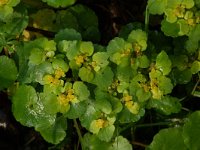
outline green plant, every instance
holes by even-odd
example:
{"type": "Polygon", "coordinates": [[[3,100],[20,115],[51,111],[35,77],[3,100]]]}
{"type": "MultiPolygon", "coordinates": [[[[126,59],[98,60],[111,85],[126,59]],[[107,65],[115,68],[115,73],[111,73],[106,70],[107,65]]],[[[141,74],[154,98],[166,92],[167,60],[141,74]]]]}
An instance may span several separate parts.
{"type": "MultiPolygon", "coordinates": [[[[147,5],[145,26],[138,23],[133,23],[131,27],[124,27],[120,32],[119,37],[113,39],[105,46],[97,44],[100,38],[98,27],[98,21],[93,11],[82,5],[69,6],[76,2],[67,0],[59,1],[42,0],[54,8],[70,6],[69,8],[58,10],[53,9],[41,2],[33,4],[29,1],[22,0],[21,2],[12,0],[5,0],[0,2],[0,12],[3,11],[0,16],[0,52],[8,56],[0,56],[0,90],[5,90],[9,91],[12,103],[12,111],[15,119],[25,126],[32,127],[41,134],[46,141],[55,144],[59,143],[66,137],[67,124],[67,120],[73,120],[79,139],[81,143],[82,149],[106,149],[110,150],[123,149],[132,149],[132,147],[126,138],[120,135],[123,131],[130,126],[137,126],[137,122],[145,115],[145,110],[155,109],[157,113],[167,116],[172,114],[181,112],[181,98],[172,94],[173,89],[180,84],[183,88],[191,83],[193,87],[191,94],[199,97],[199,93],[198,88],[200,80],[200,52],[199,48],[200,38],[200,24],[199,1],[187,0],[149,0],[147,5]],[[161,25],[162,32],[148,29],[150,14],[164,15],[161,25]],[[83,137],[80,126],[88,130],[83,137]],[[36,8],[44,6],[45,9],[39,10],[36,8]],[[27,30],[27,27],[36,29],[32,31],[27,30]]],[[[184,125],[177,128],[171,128],[162,130],[156,135],[154,140],[147,149],[160,149],[163,143],[165,143],[166,150],[175,143],[175,139],[181,136],[178,142],[184,149],[186,144],[188,149],[199,149],[199,143],[192,140],[198,137],[190,133],[191,128],[195,128],[198,132],[199,112],[194,112],[188,119],[184,125]],[[162,141],[162,138],[166,138],[168,142],[162,141]]],[[[175,145],[174,148],[180,145],[175,145]]]]}

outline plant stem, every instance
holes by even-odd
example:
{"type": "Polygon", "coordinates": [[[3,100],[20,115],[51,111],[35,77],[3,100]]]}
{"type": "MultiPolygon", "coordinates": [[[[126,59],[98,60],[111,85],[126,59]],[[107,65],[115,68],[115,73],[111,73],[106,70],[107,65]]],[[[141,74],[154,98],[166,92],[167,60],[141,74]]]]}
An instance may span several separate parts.
{"type": "Polygon", "coordinates": [[[82,149],[83,149],[83,142],[82,144],[83,138],[81,134],[81,131],[80,130],[77,122],[75,118],[74,120],[73,118],[74,126],[75,127],[80,141],[82,149]]]}
{"type": "Polygon", "coordinates": [[[145,15],[145,30],[148,35],[148,30],[149,20],[149,16],[148,5],[146,6],[145,15]]]}
{"type": "Polygon", "coordinates": [[[133,126],[133,124],[135,128],[147,127],[158,126],[163,126],[171,124],[171,122],[159,122],[157,123],[153,123],[141,124],[135,125],[135,123],[133,123],[129,124],[120,130],[119,133],[120,133],[125,130],[133,126]]]}
{"type": "Polygon", "coordinates": [[[148,146],[144,144],[139,142],[133,141],[134,142],[130,142],[134,145],[141,146],[141,147],[146,148],[148,146]]]}
{"type": "Polygon", "coordinates": [[[159,122],[158,123],[154,123],[144,124],[140,124],[134,126],[137,128],[146,127],[159,126],[163,126],[171,124],[171,122],[159,122]]]}
{"type": "Polygon", "coordinates": [[[182,106],[182,110],[189,112],[190,112],[190,109],[183,107],[182,106]]]}
{"type": "Polygon", "coordinates": [[[194,96],[195,91],[197,87],[200,82],[200,74],[198,74],[199,78],[192,91],[191,94],[192,95],[194,96]]]}

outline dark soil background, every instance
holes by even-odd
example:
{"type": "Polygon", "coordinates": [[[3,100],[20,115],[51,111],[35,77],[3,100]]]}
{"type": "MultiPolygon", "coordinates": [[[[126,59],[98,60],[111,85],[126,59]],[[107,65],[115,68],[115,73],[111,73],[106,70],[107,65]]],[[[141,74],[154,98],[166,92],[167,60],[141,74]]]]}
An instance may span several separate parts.
{"type": "MultiPolygon", "coordinates": [[[[67,136],[65,140],[61,144],[57,146],[52,145],[43,140],[39,133],[38,133],[32,128],[28,128],[21,125],[14,118],[11,111],[11,103],[6,92],[0,92],[0,150],[39,150],[56,149],[67,150],[80,149],[80,145],[78,143],[77,132],[76,134],[75,129],[73,126],[73,122],[68,121],[68,127],[67,136]],[[78,148],[74,147],[78,145],[78,148]]],[[[118,33],[122,26],[128,23],[136,21],[144,23],[144,13],[146,6],[146,0],[78,0],[77,2],[85,5],[91,8],[96,14],[99,19],[99,27],[101,34],[101,44],[105,45],[114,37],[118,35],[118,33]]],[[[150,144],[154,136],[159,130],[165,126],[158,127],[140,128],[136,130],[133,128],[127,130],[122,133],[129,139],[130,143],[132,143],[135,150],[144,150],[146,145],[150,144]]],[[[199,103],[199,99],[191,97],[183,104],[186,106],[195,110],[200,109],[199,103]]],[[[155,122],[159,120],[159,116],[153,116],[155,115],[153,111],[147,111],[145,117],[141,121],[150,123],[155,122]]],[[[179,88],[174,92],[182,94],[184,89],[179,88]]]]}
{"type": "Polygon", "coordinates": [[[117,35],[122,26],[134,21],[143,22],[144,22],[144,12],[146,8],[146,2],[148,0],[78,0],[77,2],[85,5],[91,8],[96,14],[99,20],[99,27],[101,34],[102,45],[103,44],[107,44],[107,42],[117,35]]]}

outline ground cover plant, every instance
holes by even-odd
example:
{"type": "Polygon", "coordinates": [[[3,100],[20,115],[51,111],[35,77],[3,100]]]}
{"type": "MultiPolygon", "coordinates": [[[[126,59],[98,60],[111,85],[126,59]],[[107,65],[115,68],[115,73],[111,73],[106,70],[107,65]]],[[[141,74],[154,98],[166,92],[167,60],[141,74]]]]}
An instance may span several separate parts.
{"type": "Polygon", "coordinates": [[[25,127],[30,127],[22,131],[31,129],[31,135],[24,135],[26,139],[19,142],[17,148],[46,149],[121,150],[141,149],[152,150],[168,149],[173,150],[200,150],[199,136],[200,112],[199,102],[200,91],[200,0],[161,0],[133,1],[143,7],[142,12],[135,17],[134,21],[119,27],[119,20],[124,17],[119,15],[118,9],[123,6],[121,1],[111,1],[112,10],[110,19],[111,23],[107,27],[112,27],[111,32],[102,33],[105,18],[101,18],[101,11],[94,12],[97,7],[108,10],[100,3],[71,0],[0,0],[0,78],[1,104],[0,114],[1,128],[15,130],[14,126],[6,126],[5,112],[9,109],[15,120],[25,127]],[[37,143],[37,138],[45,141],[40,145],[31,147],[31,143],[37,143]],[[11,108],[6,108],[7,104],[11,108]]]}

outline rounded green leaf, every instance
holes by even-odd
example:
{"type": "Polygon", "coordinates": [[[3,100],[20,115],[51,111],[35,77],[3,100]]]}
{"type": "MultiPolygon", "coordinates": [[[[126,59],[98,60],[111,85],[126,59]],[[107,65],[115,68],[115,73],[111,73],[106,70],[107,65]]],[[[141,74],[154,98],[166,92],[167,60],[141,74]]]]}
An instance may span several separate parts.
{"type": "Polygon", "coordinates": [[[190,32],[188,41],[186,41],[186,48],[189,53],[194,53],[199,48],[200,34],[200,24],[197,24],[194,29],[190,32]]]}
{"type": "Polygon", "coordinates": [[[82,38],[80,33],[73,29],[69,29],[67,28],[63,30],[61,30],[55,35],[55,39],[53,39],[57,42],[64,40],[69,40],[70,41],[77,40],[81,40],[82,38]]]}
{"type": "Polygon", "coordinates": [[[148,104],[149,109],[150,108],[154,108],[158,111],[166,115],[169,115],[173,113],[178,113],[181,109],[181,104],[178,98],[169,96],[165,96],[159,100],[155,99],[151,99],[148,104]]]}
{"type": "Polygon", "coordinates": [[[80,77],[82,81],[91,82],[93,80],[94,76],[94,74],[90,68],[83,67],[79,69],[79,77],[80,77]]]}
{"type": "Polygon", "coordinates": [[[87,103],[88,105],[87,101],[84,101],[76,103],[71,103],[69,111],[68,110],[66,114],[64,114],[67,118],[71,119],[75,119],[80,117],[80,116],[84,114],[87,108],[87,103]]]}
{"type": "Polygon", "coordinates": [[[107,47],[108,54],[111,56],[112,55],[116,53],[120,53],[124,51],[125,50],[130,50],[131,52],[132,48],[131,44],[127,42],[123,39],[118,37],[117,37],[113,39],[109,42],[109,43],[107,47]]]}
{"type": "Polygon", "coordinates": [[[91,26],[89,27],[84,31],[81,32],[82,34],[83,39],[86,41],[91,41],[95,43],[98,43],[100,40],[100,32],[98,26],[91,26]]]}
{"type": "Polygon", "coordinates": [[[128,42],[130,42],[134,44],[135,43],[139,44],[140,48],[141,46],[141,51],[142,51],[146,50],[147,46],[147,36],[146,32],[145,32],[140,29],[136,29],[138,30],[134,30],[129,34],[128,38],[128,42]]]}
{"type": "Polygon", "coordinates": [[[200,147],[199,137],[200,133],[200,111],[197,111],[191,114],[186,122],[183,127],[183,135],[185,144],[188,149],[194,150],[198,150],[200,147]]]}
{"type": "Polygon", "coordinates": [[[192,74],[196,74],[196,73],[200,72],[200,61],[197,61],[197,60],[193,62],[191,68],[191,70],[192,74]]]}
{"type": "Polygon", "coordinates": [[[44,62],[34,67],[30,74],[30,76],[32,80],[33,81],[41,83],[39,84],[44,84],[44,77],[46,74],[50,74],[54,73],[54,71],[52,67],[51,63],[47,62],[44,62]]]}
{"type": "Polygon", "coordinates": [[[96,135],[88,133],[86,133],[83,138],[83,142],[82,140],[84,148],[90,150],[118,150],[116,149],[109,149],[111,145],[111,143],[103,141],[100,140],[96,135]]]}
{"type": "Polygon", "coordinates": [[[63,70],[61,71],[67,72],[69,69],[69,67],[67,63],[62,59],[54,59],[52,63],[53,68],[55,69],[59,69],[59,68],[63,70]]]}
{"type": "MultiPolygon", "coordinates": [[[[11,42],[16,43],[20,41],[15,41],[14,39],[18,37],[15,37],[21,35],[23,31],[28,25],[28,20],[29,22],[27,10],[24,6],[20,5],[15,7],[13,12],[13,8],[8,6],[9,5],[5,5],[2,7],[0,7],[0,21],[1,20],[2,15],[6,15],[5,18],[4,23],[0,25],[0,31],[2,31],[6,33],[10,36],[13,36],[13,38],[8,40],[11,42]],[[1,9],[5,7],[6,9],[7,10],[2,10],[5,12],[1,12],[2,11],[1,9]]],[[[13,44],[9,43],[11,44],[10,46],[13,44]]],[[[14,46],[16,44],[12,45],[14,46]]],[[[13,47],[15,50],[16,46],[15,48],[13,47]]],[[[8,0],[10,1],[12,0],[8,0]]]]}
{"type": "Polygon", "coordinates": [[[121,112],[123,108],[123,106],[121,102],[118,98],[110,96],[110,102],[112,106],[112,114],[115,114],[121,112]]]}
{"type": "Polygon", "coordinates": [[[188,64],[188,56],[186,55],[172,55],[173,56],[170,56],[171,61],[172,59],[172,65],[173,67],[177,67],[180,71],[182,71],[186,69],[188,64]]]}
{"type": "Polygon", "coordinates": [[[107,90],[107,89],[112,82],[114,74],[113,73],[110,67],[106,67],[103,71],[99,72],[97,72],[96,71],[95,76],[92,82],[93,84],[97,85],[98,88],[102,89],[107,90]]]}
{"type": "Polygon", "coordinates": [[[65,7],[73,5],[76,1],[77,0],[42,0],[43,2],[47,2],[48,5],[56,8],[61,7],[65,7]]]}
{"type": "Polygon", "coordinates": [[[67,9],[63,10],[57,11],[56,16],[56,23],[53,25],[55,25],[54,30],[56,29],[56,31],[58,31],[62,29],[69,28],[70,28],[74,29],[78,31],[79,25],[76,17],[67,9]]]}
{"type": "Polygon", "coordinates": [[[89,105],[88,104],[87,109],[84,114],[85,115],[83,115],[80,117],[81,125],[89,130],[90,128],[91,122],[94,120],[99,118],[101,114],[101,111],[97,110],[93,105],[89,105]]]}
{"type": "Polygon", "coordinates": [[[136,115],[132,113],[128,110],[126,106],[124,106],[123,110],[120,112],[118,117],[119,117],[120,124],[121,123],[126,123],[135,122],[139,120],[145,113],[145,111],[142,107],[139,111],[137,115],[136,113],[136,115]]]}
{"type": "Polygon", "coordinates": [[[100,91],[102,90],[97,89],[95,92],[95,101],[96,99],[95,103],[95,107],[96,107],[100,110],[106,114],[110,114],[112,110],[112,106],[110,102],[109,103],[109,98],[106,92],[100,91]]]}
{"type": "Polygon", "coordinates": [[[33,50],[32,48],[29,58],[29,62],[35,65],[37,65],[43,62],[45,59],[43,50],[38,48],[34,48],[33,50]]]}
{"type": "Polygon", "coordinates": [[[9,0],[7,4],[8,6],[12,6],[13,7],[17,5],[20,1],[21,0],[9,0]]]}
{"type": "Polygon", "coordinates": [[[170,73],[172,64],[171,61],[168,56],[166,52],[165,51],[161,51],[157,56],[156,61],[156,68],[160,70],[163,74],[164,75],[168,75],[170,73]]]}
{"type": "Polygon", "coordinates": [[[171,23],[165,20],[164,19],[161,23],[161,29],[164,33],[166,36],[177,37],[180,30],[180,28],[179,24],[175,23],[171,23]]]}
{"type": "Polygon", "coordinates": [[[1,21],[5,21],[9,19],[7,18],[11,18],[9,17],[11,16],[13,12],[13,8],[7,5],[3,6],[0,6],[0,19],[1,21]]]}
{"type": "Polygon", "coordinates": [[[80,44],[80,52],[87,55],[87,56],[91,56],[92,55],[94,51],[94,47],[92,42],[86,42],[82,41],[80,44]]]}
{"type": "MultiPolygon", "coordinates": [[[[76,17],[80,27],[81,32],[84,34],[88,32],[88,30],[92,30],[90,28],[94,27],[98,29],[98,19],[94,11],[93,11],[89,8],[83,5],[79,4],[78,4],[73,7],[69,8],[69,11],[73,13],[72,14],[76,17]]],[[[96,33],[91,33],[94,34],[96,33]]]]}
{"type": "Polygon", "coordinates": [[[171,83],[171,79],[165,76],[161,76],[159,77],[158,78],[158,86],[160,90],[161,90],[164,95],[169,94],[172,92],[173,88],[173,84],[171,83]]]}
{"type": "Polygon", "coordinates": [[[75,90],[75,95],[78,96],[78,100],[83,101],[84,100],[88,100],[88,96],[89,98],[90,93],[87,87],[84,83],[80,81],[76,81],[73,85],[73,89],[75,90]]]}
{"type": "Polygon", "coordinates": [[[56,118],[55,122],[51,124],[39,125],[35,127],[35,130],[40,132],[40,133],[44,139],[48,142],[53,144],[57,144],[61,142],[65,138],[66,134],[67,122],[65,118],[63,117],[59,117],[57,118],[56,118]]]}
{"type": "Polygon", "coordinates": [[[0,90],[5,89],[3,88],[8,88],[10,85],[14,83],[14,82],[17,78],[18,73],[17,68],[14,61],[6,56],[0,56],[0,90]]]}
{"type": "MultiPolygon", "coordinates": [[[[119,82],[124,82],[128,83],[132,77],[133,74],[131,66],[117,66],[117,67],[116,71],[117,69],[116,75],[118,79],[119,80],[121,81],[119,82]]],[[[123,87],[126,87],[124,85],[126,84],[124,84],[123,87]]],[[[120,84],[119,86],[121,86],[120,84]]]]}
{"type": "Polygon", "coordinates": [[[48,52],[55,51],[56,51],[56,44],[54,40],[49,40],[46,38],[38,38],[34,41],[37,41],[38,45],[39,46],[44,49],[44,51],[48,52]]]}
{"type": "Polygon", "coordinates": [[[30,16],[32,21],[32,23],[31,21],[33,27],[38,28],[43,30],[52,31],[56,31],[55,28],[54,24],[53,23],[56,18],[56,13],[51,9],[39,9],[38,11],[30,16]]]}
{"type": "Polygon", "coordinates": [[[187,21],[183,19],[179,19],[177,22],[178,25],[179,23],[180,29],[180,30],[178,34],[180,35],[178,36],[188,35],[188,34],[190,30],[190,26],[189,26],[187,21]]]}
{"type": "Polygon", "coordinates": [[[44,110],[44,106],[41,102],[35,90],[32,86],[22,85],[16,91],[12,99],[13,106],[12,104],[12,111],[15,118],[18,121],[23,125],[26,126],[31,127],[44,124],[44,125],[48,125],[49,123],[53,123],[55,120],[55,115],[51,115],[47,114],[44,110]]]}
{"type": "MultiPolygon", "coordinates": [[[[69,50],[74,49],[74,51],[78,51],[75,49],[77,45],[77,41],[73,41],[61,40],[63,41],[59,41],[58,44],[58,50],[63,53],[65,54],[69,52],[67,51],[71,51],[69,50]]],[[[67,58],[71,60],[73,58],[69,57],[71,58],[67,58]]]]}
{"type": "Polygon", "coordinates": [[[193,7],[195,5],[194,0],[183,0],[182,3],[182,4],[186,6],[187,9],[189,9],[193,7]]]}
{"type": "Polygon", "coordinates": [[[57,99],[57,95],[52,93],[41,93],[40,96],[40,98],[44,106],[44,109],[46,113],[51,114],[55,114],[59,112],[59,103],[57,99]]]}
{"type": "Polygon", "coordinates": [[[175,23],[177,21],[178,17],[175,15],[174,11],[175,10],[171,8],[167,8],[165,11],[166,19],[167,22],[171,23],[175,23]]]}
{"type": "MultiPolygon", "coordinates": [[[[186,145],[185,146],[184,141],[182,135],[182,128],[167,128],[169,129],[164,129],[160,130],[158,134],[155,135],[153,141],[148,148],[148,150],[162,150],[160,149],[165,150],[187,150],[186,145]]],[[[191,148],[190,146],[189,150],[191,148]]]]}
{"type": "Polygon", "coordinates": [[[103,141],[109,142],[111,139],[113,135],[115,130],[115,126],[113,125],[108,125],[107,127],[100,129],[100,130],[97,135],[98,138],[103,141]]]}
{"type": "Polygon", "coordinates": [[[111,150],[132,150],[132,146],[127,139],[121,136],[117,136],[112,144],[112,146],[108,149],[111,150]]]}
{"type": "Polygon", "coordinates": [[[176,83],[182,84],[186,84],[191,81],[192,77],[192,74],[191,69],[186,69],[182,71],[181,71],[177,69],[173,70],[173,75],[176,83]]]}
{"type": "Polygon", "coordinates": [[[166,8],[167,4],[167,0],[148,0],[148,7],[149,13],[154,15],[159,14],[159,15],[163,14],[166,8]]]}
{"type": "Polygon", "coordinates": [[[148,57],[145,55],[143,55],[136,58],[137,59],[139,63],[139,67],[142,68],[148,68],[150,63],[148,57]]]}
{"type": "Polygon", "coordinates": [[[93,60],[96,64],[98,66],[101,68],[106,67],[109,63],[109,61],[107,60],[109,57],[108,53],[104,52],[98,52],[94,54],[93,54],[92,58],[93,60]]]}
{"type": "Polygon", "coordinates": [[[144,102],[148,100],[151,96],[151,95],[150,91],[146,91],[142,88],[138,88],[136,92],[136,96],[137,96],[139,102],[144,102]]]}

